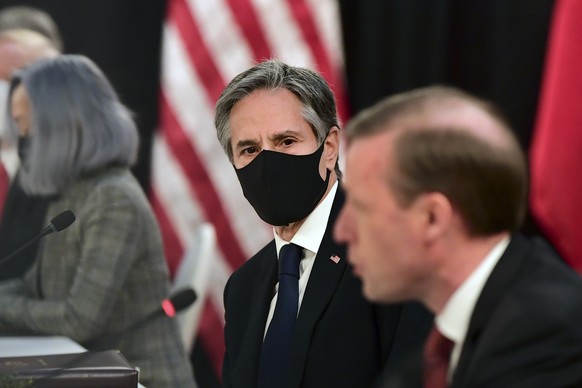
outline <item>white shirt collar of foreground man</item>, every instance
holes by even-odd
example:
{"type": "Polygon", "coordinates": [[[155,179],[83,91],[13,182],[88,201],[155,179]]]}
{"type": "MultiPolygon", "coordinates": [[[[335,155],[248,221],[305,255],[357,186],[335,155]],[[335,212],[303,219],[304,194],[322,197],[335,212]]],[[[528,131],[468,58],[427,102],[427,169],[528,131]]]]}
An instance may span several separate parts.
{"type": "Polygon", "coordinates": [[[491,273],[508,246],[511,238],[508,236],[503,239],[493,247],[482,262],[475,270],[450,297],[441,313],[436,316],[435,321],[438,330],[446,337],[454,342],[454,347],[450,359],[448,375],[450,380],[457,365],[473,311],[479,297],[491,273]]]}

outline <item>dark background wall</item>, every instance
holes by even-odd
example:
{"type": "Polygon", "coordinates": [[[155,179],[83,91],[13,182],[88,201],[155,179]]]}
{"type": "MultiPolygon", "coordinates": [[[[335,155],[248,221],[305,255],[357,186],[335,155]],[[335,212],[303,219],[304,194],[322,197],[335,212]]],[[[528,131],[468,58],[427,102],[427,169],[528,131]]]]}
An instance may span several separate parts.
{"type": "MultiPolygon", "coordinates": [[[[416,87],[438,83],[457,86],[496,103],[505,114],[525,150],[529,149],[535,117],[548,33],[554,0],[370,0],[360,1],[340,0],[346,55],[346,71],[351,111],[356,113],[386,95],[416,87]]],[[[536,234],[537,228],[529,216],[523,231],[536,234]]]]}
{"type": "Polygon", "coordinates": [[[347,72],[352,110],[357,111],[387,94],[434,83],[453,84],[498,103],[513,125],[524,147],[528,147],[535,113],[548,29],[553,3],[549,0],[473,0],[397,1],[371,0],[359,2],[341,0],[347,58],[347,72]]]}

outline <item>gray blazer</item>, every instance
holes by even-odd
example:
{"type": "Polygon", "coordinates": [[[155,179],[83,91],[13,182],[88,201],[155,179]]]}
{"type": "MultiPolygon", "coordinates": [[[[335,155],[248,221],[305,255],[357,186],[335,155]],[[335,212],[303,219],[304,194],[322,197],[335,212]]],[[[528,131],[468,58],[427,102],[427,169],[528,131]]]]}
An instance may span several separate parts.
{"type": "Polygon", "coordinates": [[[121,336],[117,334],[158,308],[161,300],[169,295],[169,278],[163,254],[161,238],[157,224],[148,202],[140,186],[126,168],[110,168],[97,174],[78,180],[65,190],[60,197],[49,206],[46,223],[53,217],[68,208],[75,213],[78,220],[62,232],[47,236],[42,240],[36,262],[22,279],[15,279],[0,283],[0,334],[17,331],[41,334],[68,336],[89,349],[116,348],[132,363],[140,368],[140,382],[149,388],[158,387],[187,387],[194,386],[192,369],[181,342],[176,321],[160,316],[121,336]]]}

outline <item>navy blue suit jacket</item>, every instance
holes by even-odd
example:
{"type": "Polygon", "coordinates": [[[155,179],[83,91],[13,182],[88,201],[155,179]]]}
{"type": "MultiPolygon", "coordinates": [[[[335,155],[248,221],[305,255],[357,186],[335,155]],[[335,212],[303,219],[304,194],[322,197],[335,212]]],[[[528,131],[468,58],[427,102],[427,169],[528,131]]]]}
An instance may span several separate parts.
{"type": "MultiPolygon", "coordinates": [[[[360,281],[354,276],[347,262],[345,246],[336,244],[332,238],[332,229],[344,200],[343,190],[338,189],[324,237],[314,263],[296,322],[293,336],[289,372],[285,379],[287,387],[312,387],[357,388],[370,386],[389,358],[391,362],[412,349],[421,347],[432,319],[425,310],[419,314],[401,305],[379,307],[369,303],[362,296],[360,281]],[[341,259],[338,265],[328,258],[337,254],[341,259]]],[[[223,383],[225,387],[256,388],[258,364],[269,307],[277,280],[277,258],[275,244],[273,240],[241,267],[233,273],[226,286],[224,296],[226,325],[225,330],[226,350],[223,367],[223,383]]]]}

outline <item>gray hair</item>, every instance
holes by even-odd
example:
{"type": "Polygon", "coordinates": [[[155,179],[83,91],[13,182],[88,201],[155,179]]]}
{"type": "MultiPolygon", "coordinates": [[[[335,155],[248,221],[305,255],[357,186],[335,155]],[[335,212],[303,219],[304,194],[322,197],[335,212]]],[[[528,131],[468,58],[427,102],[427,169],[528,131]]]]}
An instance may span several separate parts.
{"type": "MultiPolygon", "coordinates": [[[[30,151],[19,172],[19,177],[22,188],[29,194],[49,195],[59,193],[72,181],[82,176],[109,166],[131,166],[136,160],[139,139],[137,129],[129,111],[119,100],[109,81],[93,62],[84,56],[76,55],[64,55],[55,58],[39,60],[16,74],[12,80],[10,89],[9,110],[11,112],[11,97],[16,87],[22,84],[28,95],[30,111],[30,151]]],[[[19,132],[16,123],[10,119],[9,130],[14,133],[19,132]]]]}
{"type": "MultiPolygon", "coordinates": [[[[268,90],[285,89],[291,91],[303,104],[302,116],[311,127],[316,137],[318,145],[322,144],[332,127],[339,127],[334,94],[327,83],[320,74],[309,69],[291,66],[273,58],[263,62],[239,74],[226,86],[216,104],[214,121],[218,138],[231,163],[233,159],[233,154],[231,142],[230,113],[236,103],[253,92],[261,89],[268,90]]],[[[340,178],[341,172],[336,162],[336,175],[340,178]]]]}

